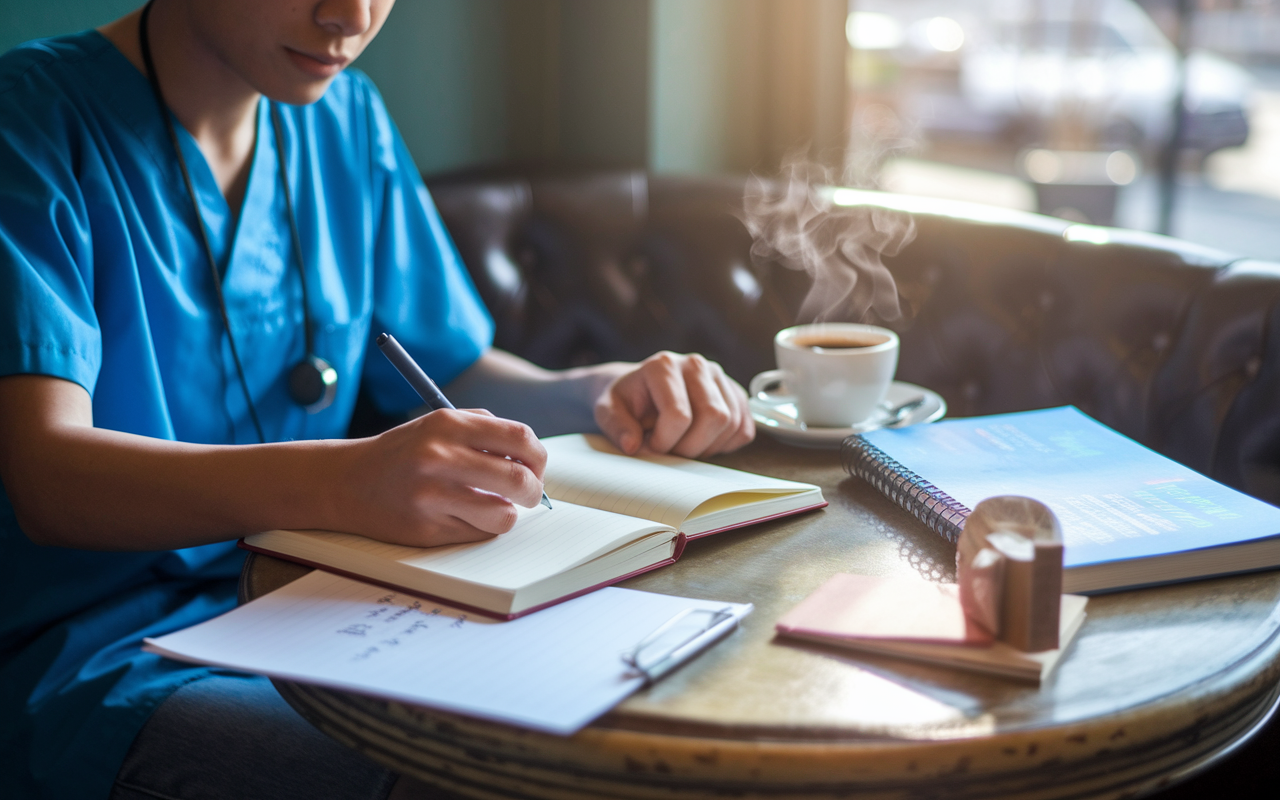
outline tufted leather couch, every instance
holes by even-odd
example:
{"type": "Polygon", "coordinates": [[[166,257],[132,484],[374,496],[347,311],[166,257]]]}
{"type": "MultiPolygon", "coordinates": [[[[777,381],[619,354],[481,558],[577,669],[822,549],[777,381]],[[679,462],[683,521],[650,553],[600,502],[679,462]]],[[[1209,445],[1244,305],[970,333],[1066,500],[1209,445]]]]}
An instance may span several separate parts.
{"type": "MultiPolygon", "coordinates": [[[[915,241],[885,262],[897,282],[906,315],[888,324],[901,334],[900,378],[942,393],[954,417],[1072,404],[1151,448],[1247,493],[1280,505],[1280,264],[1248,260],[1178,240],[1136,232],[1076,225],[1061,220],[983,206],[871,192],[848,193],[852,203],[910,213],[918,226],[915,241]]],[[[773,366],[772,335],[795,322],[809,283],[803,273],[751,260],[751,239],[735,212],[742,208],[744,179],[657,177],[639,171],[531,176],[450,177],[428,182],[435,201],[497,323],[496,344],[553,369],[603,360],[642,358],[656,350],[699,351],[719,361],[740,383],[773,366]]]]}

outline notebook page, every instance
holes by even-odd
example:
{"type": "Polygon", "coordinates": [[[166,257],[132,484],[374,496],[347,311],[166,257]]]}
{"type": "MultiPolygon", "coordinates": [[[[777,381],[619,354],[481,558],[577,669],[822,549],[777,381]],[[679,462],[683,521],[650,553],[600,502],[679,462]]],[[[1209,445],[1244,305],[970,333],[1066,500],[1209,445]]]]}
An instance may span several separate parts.
{"type": "Polygon", "coordinates": [[[568,435],[543,439],[549,457],[545,480],[546,490],[552,498],[660,522],[678,529],[694,509],[711,498],[734,492],[795,493],[814,488],[807,484],[762,476],[673,456],[648,455],[641,457],[625,457],[602,437],[595,435],[568,435]]]}
{"type": "Polygon", "coordinates": [[[370,694],[560,734],[571,734],[639,688],[642,680],[631,674],[619,655],[685,608],[731,609],[738,619],[750,612],[750,605],[704,601],[609,587],[511,622],[495,622],[407,595],[318,571],[208,622],[146,642],[145,649],[179,659],[370,694]]]}
{"type": "Polygon", "coordinates": [[[531,509],[519,508],[520,518],[512,530],[486,541],[428,548],[416,548],[384,543],[353,534],[322,531],[294,532],[307,537],[463,580],[509,590],[515,590],[564,571],[623,546],[643,536],[656,533],[670,539],[670,532],[664,525],[558,501],[553,510],[538,505],[531,509]]]}

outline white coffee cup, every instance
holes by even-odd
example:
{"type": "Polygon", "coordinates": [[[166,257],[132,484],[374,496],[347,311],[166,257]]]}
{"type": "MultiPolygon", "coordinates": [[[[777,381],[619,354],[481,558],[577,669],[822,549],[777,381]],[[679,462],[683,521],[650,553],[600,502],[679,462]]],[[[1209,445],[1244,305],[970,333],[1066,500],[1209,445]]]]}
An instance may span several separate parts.
{"type": "Polygon", "coordinates": [[[878,326],[850,323],[816,323],[788,328],[777,333],[774,339],[775,355],[779,369],[763,372],[751,380],[750,396],[774,405],[793,401],[796,407],[799,421],[810,427],[849,428],[868,419],[883,400],[896,372],[900,338],[893,331],[878,326]],[[765,391],[781,381],[785,394],[765,391]]]}

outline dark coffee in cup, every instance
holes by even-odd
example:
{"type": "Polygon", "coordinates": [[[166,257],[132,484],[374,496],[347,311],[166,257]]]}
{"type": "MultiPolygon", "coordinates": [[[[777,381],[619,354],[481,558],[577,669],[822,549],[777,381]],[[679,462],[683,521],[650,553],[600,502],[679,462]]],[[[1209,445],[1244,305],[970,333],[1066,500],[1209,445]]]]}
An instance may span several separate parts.
{"type": "Polygon", "coordinates": [[[889,341],[889,337],[884,335],[871,333],[823,333],[795,336],[792,341],[797,346],[813,349],[852,349],[876,346],[889,341]]]}

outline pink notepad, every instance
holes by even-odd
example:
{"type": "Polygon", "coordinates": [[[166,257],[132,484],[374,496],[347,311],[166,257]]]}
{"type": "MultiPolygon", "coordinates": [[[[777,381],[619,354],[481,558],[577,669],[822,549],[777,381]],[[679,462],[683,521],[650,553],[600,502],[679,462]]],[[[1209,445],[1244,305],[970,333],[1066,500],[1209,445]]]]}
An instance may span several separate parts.
{"type": "Polygon", "coordinates": [[[783,633],[855,638],[912,640],[957,645],[986,646],[993,642],[992,636],[968,620],[961,607],[957,586],[953,584],[937,584],[913,579],[887,578],[839,573],[835,575],[777,622],[776,629],[783,633]]]}
{"type": "Polygon", "coordinates": [[[1027,654],[993,638],[965,618],[955,584],[937,584],[915,579],[836,574],[777,622],[775,628],[783,636],[880,655],[885,655],[1036,682],[1046,678],[1084,622],[1087,597],[1064,594],[1061,608],[1060,649],[1027,654]]]}

